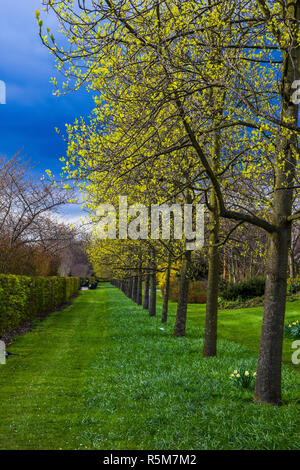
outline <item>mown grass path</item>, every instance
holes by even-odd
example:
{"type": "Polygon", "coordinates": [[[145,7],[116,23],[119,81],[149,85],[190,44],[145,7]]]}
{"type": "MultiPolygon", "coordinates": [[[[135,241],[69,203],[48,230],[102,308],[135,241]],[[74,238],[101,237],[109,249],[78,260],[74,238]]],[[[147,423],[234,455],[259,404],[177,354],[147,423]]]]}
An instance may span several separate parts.
{"type": "Polygon", "coordinates": [[[79,447],[84,405],[84,388],[89,378],[89,366],[103,346],[106,333],[105,291],[94,291],[84,292],[73,301],[72,305],[63,310],[52,314],[36,326],[33,331],[17,339],[10,350],[19,355],[10,357],[5,366],[0,366],[0,449],[27,449],[34,448],[51,449],[68,448],[73,449],[79,447]]]}
{"type": "Polygon", "coordinates": [[[10,350],[21,355],[12,357],[5,366],[0,366],[0,449],[299,449],[300,409],[300,374],[289,367],[284,367],[283,378],[284,406],[277,408],[252,404],[253,391],[235,388],[229,379],[231,369],[245,365],[253,371],[256,367],[256,353],[224,338],[219,341],[218,358],[207,360],[201,359],[203,328],[193,314],[188,326],[187,337],[179,339],[172,338],[173,311],[167,326],[162,331],[159,317],[149,319],[146,312],[126,298],[124,294],[108,285],[102,285],[98,290],[84,292],[65,310],[51,315],[30,333],[17,339],[10,350]]]}

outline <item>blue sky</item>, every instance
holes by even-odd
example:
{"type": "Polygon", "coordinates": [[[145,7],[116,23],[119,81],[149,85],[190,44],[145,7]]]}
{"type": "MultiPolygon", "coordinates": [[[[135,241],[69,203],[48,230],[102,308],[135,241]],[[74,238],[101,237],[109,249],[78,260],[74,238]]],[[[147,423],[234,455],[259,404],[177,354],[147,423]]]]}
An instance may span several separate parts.
{"type": "MultiPolygon", "coordinates": [[[[93,106],[92,95],[83,90],[60,97],[51,96],[53,88],[49,78],[60,74],[56,71],[54,58],[41,43],[38,33],[38,28],[35,17],[35,9],[41,10],[41,0],[20,0],[14,1],[0,0],[0,79],[6,83],[7,92],[6,105],[0,105],[0,154],[10,156],[21,149],[23,155],[31,159],[36,164],[35,171],[41,176],[48,167],[56,174],[60,171],[61,163],[58,159],[65,154],[65,144],[62,139],[55,131],[55,126],[63,130],[65,123],[72,123],[76,117],[88,115],[93,106]]],[[[56,18],[41,14],[46,23],[55,32],[56,18]]]]}

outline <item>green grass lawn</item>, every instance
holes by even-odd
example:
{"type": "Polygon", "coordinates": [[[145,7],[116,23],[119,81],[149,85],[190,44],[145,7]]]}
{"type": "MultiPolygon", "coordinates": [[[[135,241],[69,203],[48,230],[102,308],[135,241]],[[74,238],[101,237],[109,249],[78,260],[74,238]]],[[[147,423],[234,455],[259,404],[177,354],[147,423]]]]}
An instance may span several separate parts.
{"type": "MultiPolygon", "coordinates": [[[[254,307],[252,308],[226,310],[220,310],[218,320],[218,337],[230,340],[240,344],[257,353],[259,349],[260,334],[262,322],[263,307],[254,307]]],[[[198,325],[204,328],[205,322],[205,305],[193,304],[189,304],[188,309],[188,325],[198,325]]],[[[286,323],[295,319],[300,319],[300,299],[292,302],[287,302],[286,307],[286,323]]],[[[285,338],[283,348],[283,360],[291,365],[291,356],[294,351],[291,347],[292,341],[285,338]]],[[[170,302],[169,306],[172,312],[176,312],[176,303],[170,302]]],[[[162,304],[161,297],[159,294],[158,299],[159,306],[162,304]]],[[[300,371],[300,365],[294,367],[300,371]]],[[[160,313],[160,306],[158,310],[160,313]]]]}
{"type": "MultiPolygon", "coordinates": [[[[169,324],[161,331],[159,309],[157,318],[148,318],[147,313],[127,299],[124,294],[108,285],[102,285],[98,290],[84,292],[65,310],[51,315],[31,332],[17,339],[9,350],[20,355],[9,358],[6,365],[0,367],[0,449],[267,449],[300,449],[300,374],[286,365],[283,371],[283,390],[284,406],[278,408],[251,403],[253,391],[236,388],[229,378],[229,374],[233,369],[244,365],[252,370],[256,369],[256,348],[261,315],[259,309],[220,312],[220,320],[218,358],[203,360],[201,356],[203,344],[203,307],[190,306],[187,334],[185,338],[173,338],[174,309],[172,304],[169,324]]],[[[291,319],[298,315],[296,303],[294,312],[290,311],[291,319]]]]}

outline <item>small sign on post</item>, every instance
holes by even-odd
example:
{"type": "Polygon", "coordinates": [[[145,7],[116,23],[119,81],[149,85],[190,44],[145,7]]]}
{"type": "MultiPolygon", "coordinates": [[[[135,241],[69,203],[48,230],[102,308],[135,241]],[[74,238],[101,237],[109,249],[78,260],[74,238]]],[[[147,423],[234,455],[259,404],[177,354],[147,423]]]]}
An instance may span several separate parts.
{"type": "Polygon", "coordinates": [[[0,104],[6,104],[6,85],[4,81],[0,80],[0,104]]]}
{"type": "Polygon", "coordinates": [[[0,365],[6,364],[6,346],[4,341],[0,341],[0,365]]]}

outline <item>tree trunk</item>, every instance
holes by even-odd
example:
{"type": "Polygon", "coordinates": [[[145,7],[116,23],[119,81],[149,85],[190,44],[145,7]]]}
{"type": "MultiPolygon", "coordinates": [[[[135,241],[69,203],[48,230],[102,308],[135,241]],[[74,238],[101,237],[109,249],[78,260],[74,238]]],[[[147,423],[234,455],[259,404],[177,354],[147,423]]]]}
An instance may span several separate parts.
{"type": "Polygon", "coordinates": [[[288,225],[278,233],[270,235],[268,254],[267,270],[264,306],[263,321],[261,335],[255,394],[255,400],[261,402],[278,405],[281,403],[281,369],[282,355],[283,333],[285,310],[287,282],[287,270],[288,250],[290,235],[290,227],[288,225]]]}
{"type": "Polygon", "coordinates": [[[151,317],[156,315],[156,270],[155,255],[153,252],[153,259],[151,265],[152,270],[150,276],[150,292],[149,311],[149,316],[151,317]]]}
{"type": "Polygon", "coordinates": [[[126,282],[126,293],[127,297],[130,297],[131,289],[130,279],[127,279],[126,282]]]}
{"type": "Polygon", "coordinates": [[[223,280],[226,281],[227,277],[226,262],[226,258],[225,251],[224,249],[223,265],[223,280]]]}
{"type": "Polygon", "coordinates": [[[191,260],[191,252],[187,251],[183,260],[182,267],[181,266],[180,286],[176,318],[174,330],[174,336],[179,337],[185,336],[186,324],[187,303],[188,297],[189,284],[188,271],[190,266],[191,260]]]}
{"type": "Polygon", "coordinates": [[[253,276],[253,257],[251,256],[250,263],[249,274],[250,280],[253,276]]]}
{"type": "Polygon", "coordinates": [[[169,252],[168,265],[166,275],[165,285],[163,298],[162,317],[162,323],[166,323],[167,322],[168,312],[169,290],[170,290],[170,281],[171,261],[171,255],[169,252]]]}
{"type": "Polygon", "coordinates": [[[133,278],[132,276],[130,285],[131,289],[130,292],[130,296],[131,300],[133,300],[134,288],[134,276],[133,278]]]}
{"type": "Polygon", "coordinates": [[[138,276],[134,276],[133,281],[133,300],[136,304],[138,300],[138,276]]]}
{"type": "Polygon", "coordinates": [[[131,300],[132,298],[132,293],[133,283],[133,279],[131,276],[129,279],[128,292],[128,296],[131,300]]]}
{"type": "Polygon", "coordinates": [[[295,268],[295,264],[293,254],[291,248],[289,251],[289,274],[290,278],[292,278],[296,277],[295,268]]]}
{"type": "Polygon", "coordinates": [[[140,272],[138,276],[137,291],[137,303],[138,305],[142,305],[142,275],[140,272]]]}
{"type": "MultiPolygon", "coordinates": [[[[205,330],[204,339],[203,357],[214,357],[217,353],[217,327],[218,305],[219,273],[219,237],[220,226],[219,207],[217,196],[213,188],[210,197],[209,224],[208,223],[209,235],[208,264],[208,277],[205,330]]],[[[221,139],[220,130],[214,132],[212,163],[214,171],[217,173],[220,167],[221,153],[221,139]]],[[[221,118],[221,114],[218,118],[218,123],[221,118]]]]}
{"type": "Polygon", "coordinates": [[[232,278],[231,282],[236,283],[235,268],[234,259],[234,255],[232,251],[231,265],[232,267],[232,278]]]}
{"type": "Polygon", "coordinates": [[[217,206],[217,200],[214,193],[212,196],[211,202],[215,210],[210,212],[209,229],[210,229],[209,238],[208,263],[208,278],[207,293],[206,316],[204,340],[203,357],[214,357],[217,353],[217,328],[218,306],[219,271],[219,249],[217,245],[219,241],[219,218],[217,206]]]}
{"type": "MultiPolygon", "coordinates": [[[[295,156],[292,149],[298,149],[298,142],[295,134],[291,135],[281,133],[279,128],[279,139],[276,151],[276,162],[275,185],[273,205],[273,224],[277,227],[276,231],[269,236],[269,243],[267,257],[267,269],[264,308],[255,391],[255,401],[278,405],[281,405],[281,372],[283,333],[285,311],[287,280],[288,256],[291,239],[291,224],[286,220],[292,214],[293,187],[295,180],[295,171],[296,165],[295,156]]],[[[298,123],[298,106],[292,100],[293,89],[292,84],[300,70],[300,53],[297,38],[299,27],[295,28],[296,18],[300,20],[300,3],[294,0],[286,8],[284,13],[289,21],[291,30],[294,30],[294,47],[292,51],[283,53],[282,96],[281,118],[293,124],[297,127],[298,123]]]]}
{"type": "Polygon", "coordinates": [[[150,277],[148,273],[147,273],[145,277],[144,286],[143,306],[144,311],[149,309],[149,293],[150,281],[150,277]]]}

